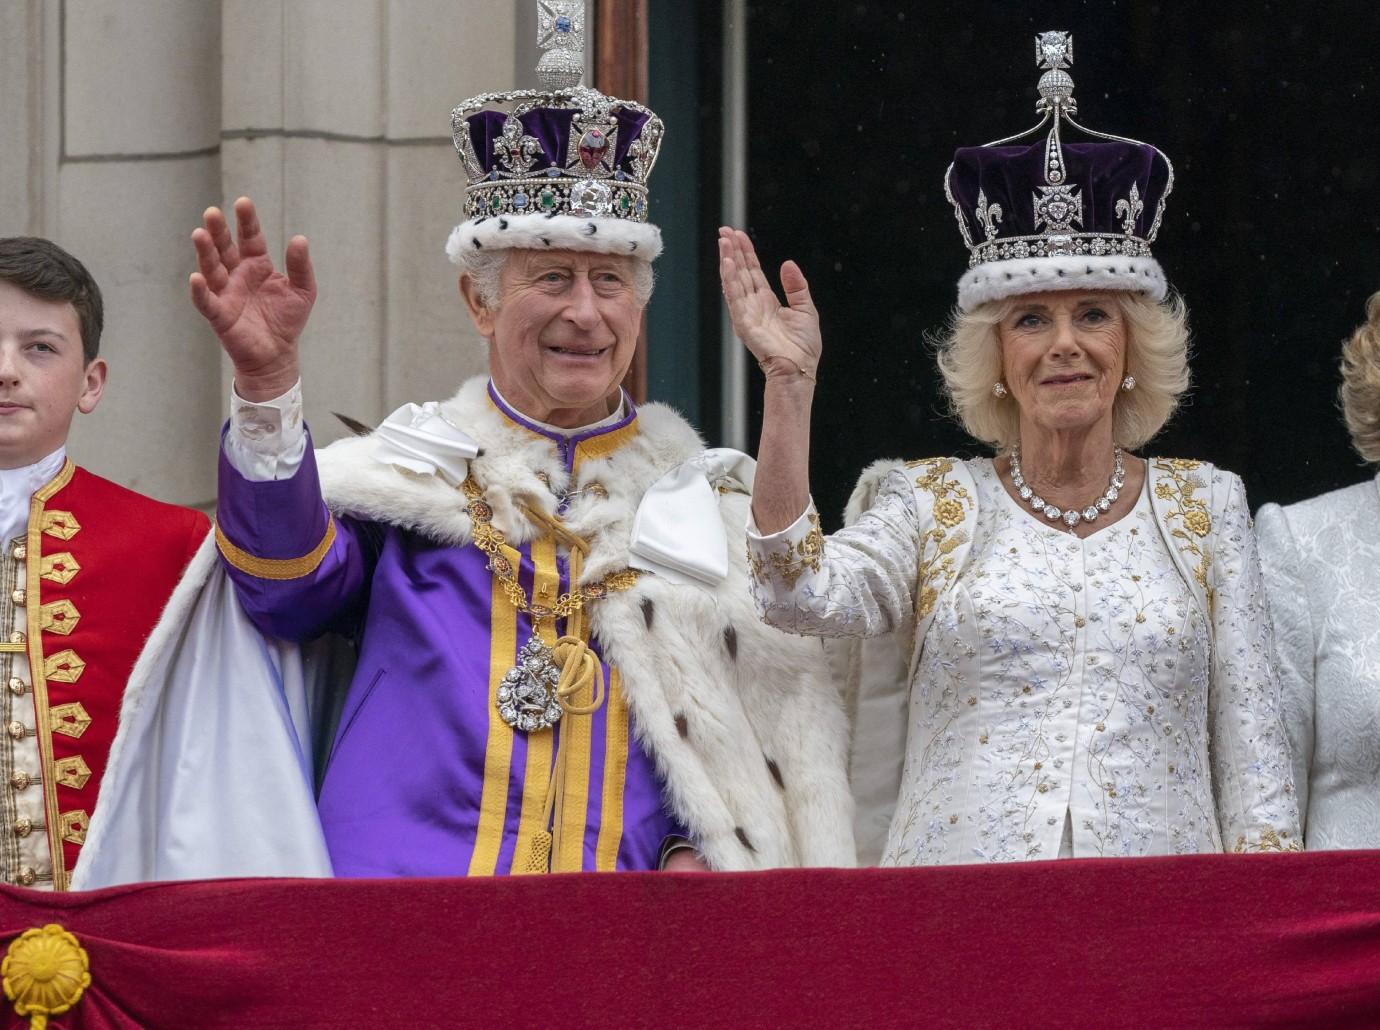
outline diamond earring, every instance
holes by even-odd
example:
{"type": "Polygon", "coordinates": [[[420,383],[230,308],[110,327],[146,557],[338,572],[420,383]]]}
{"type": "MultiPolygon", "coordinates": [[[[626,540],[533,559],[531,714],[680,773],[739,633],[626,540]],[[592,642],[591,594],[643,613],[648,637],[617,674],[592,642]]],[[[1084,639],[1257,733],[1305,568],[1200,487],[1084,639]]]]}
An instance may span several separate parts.
{"type": "Polygon", "coordinates": [[[991,389],[993,396],[999,399],[1007,397],[1008,391],[1006,387],[1000,380],[999,382],[994,383],[991,389]]]}
{"type": "Polygon", "coordinates": [[[1136,380],[1134,376],[1127,374],[1121,382],[1121,389],[1126,392],[1129,392],[1135,389],[1136,385],[1136,380]]]}

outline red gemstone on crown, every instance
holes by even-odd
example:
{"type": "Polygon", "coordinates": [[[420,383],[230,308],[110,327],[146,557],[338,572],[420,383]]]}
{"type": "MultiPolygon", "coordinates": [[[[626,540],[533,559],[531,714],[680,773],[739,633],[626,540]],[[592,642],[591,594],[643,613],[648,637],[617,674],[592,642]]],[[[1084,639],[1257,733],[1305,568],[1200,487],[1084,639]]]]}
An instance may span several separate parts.
{"type": "Polygon", "coordinates": [[[587,168],[591,170],[595,169],[607,154],[609,149],[609,142],[607,136],[601,131],[597,129],[590,129],[581,136],[579,143],[579,153],[582,164],[587,168]]]}

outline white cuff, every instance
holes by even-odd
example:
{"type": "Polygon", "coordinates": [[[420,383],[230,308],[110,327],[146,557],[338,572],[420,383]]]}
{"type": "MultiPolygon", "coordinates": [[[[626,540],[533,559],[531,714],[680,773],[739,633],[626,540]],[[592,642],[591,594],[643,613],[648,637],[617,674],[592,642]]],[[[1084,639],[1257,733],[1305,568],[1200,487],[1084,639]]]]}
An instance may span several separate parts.
{"type": "Polygon", "coordinates": [[[797,519],[784,529],[771,534],[760,534],[750,508],[746,529],[747,540],[752,547],[768,550],[778,543],[787,543],[792,544],[806,536],[817,522],[817,510],[811,498],[797,519]]]}
{"type": "Polygon", "coordinates": [[[303,422],[301,383],[299,379],[288,391],[278,397],[262,402],[249,402],[238,396],[232,385],[230,424],[224,438],[224,452],[231,465],[246,479],[260,482],[292,478],[300,466],[306,449],[306,434],[303,422]]]}

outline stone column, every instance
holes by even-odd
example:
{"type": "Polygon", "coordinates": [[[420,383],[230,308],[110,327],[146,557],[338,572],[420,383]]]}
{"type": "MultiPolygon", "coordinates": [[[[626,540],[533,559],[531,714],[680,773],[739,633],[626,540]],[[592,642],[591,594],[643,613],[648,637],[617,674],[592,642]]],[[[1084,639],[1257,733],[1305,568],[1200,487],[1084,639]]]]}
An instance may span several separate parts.
{"type": "Polygon", "coordinates": [[[342,435],[332,410],[374,423],[403,401],[448,397],[463,378],[484,371],[488,357],[468,322],[443,245],[462,208],[464,178],[449,139],[449,111],[458,101],[479,92],[533,84],[535,17],[529,0],[102,0],[11,0],[0,7],[0,234],[48,235],[82,259],[101,283],[108,308],[102,351],[113,368],[109,390],[95,415],[78,418],[70,441],[73,457],[109,478],[169,501],[206,507],[214,503],[218,430],[227,408],[229,376],[216,342],[188,302],[186,282],[195,262],[188,237],[206,206],[248,194],[257,200],[276,260],[293,232],[310,237],[321,295],[303,343],[307,411],[318,444],[342,435]]]}
{"type": "Polygon", "coordinates": [[[276,257],[295,232],[310,238],[320,295],[302,346],[306,412],[318,445],[345,433],[330,413],[338,411],[373,425],[404,400],[444,399],[466,377],[485,370],[488,358],[465,313],[456,288],[458,275],[442,250],[450,229],[460,217],[465,179],[449,138],[449,111],[463,97],[513,84],[515,19],[512,5],[466,0],[224,0],[222,202],[247,193],[258,203],[276,257]]]}

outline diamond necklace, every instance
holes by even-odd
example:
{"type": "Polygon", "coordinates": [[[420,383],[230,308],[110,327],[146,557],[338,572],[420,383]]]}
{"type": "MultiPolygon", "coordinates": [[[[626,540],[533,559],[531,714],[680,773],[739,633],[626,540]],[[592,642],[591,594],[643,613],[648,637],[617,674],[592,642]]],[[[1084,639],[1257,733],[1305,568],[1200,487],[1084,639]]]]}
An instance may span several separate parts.
{"type": "Polygon", "coordinates": [[[1107,512],[1118,498],[1120,489],[1124,486],[1125,474],[1122,449],[1114,445],[1114,468],[1108,487],[1096,501],[1081,510],[1071,509],[1062,512],[1057,506],[1047,502],[1032,490],[1023,477],[1020,462],[1020,449],[1017,445],[1012,448],[1010,457],[1012,480],[1020,497],[1036,511],[1042,513],[1051,521],[1062,520],[1071,530],[1083,521],[1093,522],[1102,514],[1107,512]]]}

